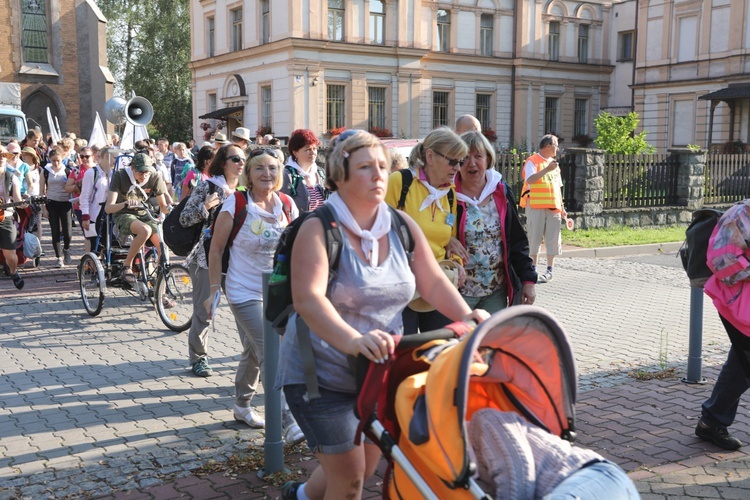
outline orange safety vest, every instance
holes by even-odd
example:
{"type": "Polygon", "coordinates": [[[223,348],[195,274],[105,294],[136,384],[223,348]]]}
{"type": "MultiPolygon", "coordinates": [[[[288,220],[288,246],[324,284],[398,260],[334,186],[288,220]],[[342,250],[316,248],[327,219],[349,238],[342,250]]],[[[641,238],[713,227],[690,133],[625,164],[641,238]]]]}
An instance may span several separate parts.
{"type": "MultiPolygon", "coordinates": [[[[540,209],[551,209],[560,210],[562,206],[561,190],[558,188],[556,176],[560,174],[554,173],[554,175],[550,174],[546,174],[530,186],[524,181],[519,205],[524,208],[528,204],[531,208],[540,209]]],[[[537,173],[546,167],[551,158],[544,158],[538,152],[527,159],[524,163],[524,173],[525,171],[525,165],[530,161],[535,165],[537,173]]]]}

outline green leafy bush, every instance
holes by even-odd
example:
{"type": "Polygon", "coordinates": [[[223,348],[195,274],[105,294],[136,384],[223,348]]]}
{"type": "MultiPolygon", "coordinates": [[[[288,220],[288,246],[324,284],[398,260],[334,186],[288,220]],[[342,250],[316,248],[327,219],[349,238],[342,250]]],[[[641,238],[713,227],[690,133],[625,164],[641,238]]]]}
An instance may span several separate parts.
{"type": "Polygon", "coordinates": [[[612,116],[611,114],[604,112],[597,117],[594,122],[597,132],[597,137],[595,140],[597,147],[606,151],[611,154],[632,154],[655,153],[655,148],[647,142],[645,138],[647,133],[644,129],[639,135],[634,133],[640,121],[638,114],[634,112],[629,113],[627,116],[621,117],[612,116]]]}

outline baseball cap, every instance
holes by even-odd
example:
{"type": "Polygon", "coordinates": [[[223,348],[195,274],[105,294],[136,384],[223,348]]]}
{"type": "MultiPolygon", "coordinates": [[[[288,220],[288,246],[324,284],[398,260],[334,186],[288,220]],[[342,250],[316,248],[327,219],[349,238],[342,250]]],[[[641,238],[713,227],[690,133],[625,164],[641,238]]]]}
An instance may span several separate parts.
{"type": "Polygon", "coordinates": [[[137,153],[133,158],[130,165],[132,170],[139,172],[145,172],[154,173],[153,164],[153,160],[147,154],[141,153],[137,153]]]}

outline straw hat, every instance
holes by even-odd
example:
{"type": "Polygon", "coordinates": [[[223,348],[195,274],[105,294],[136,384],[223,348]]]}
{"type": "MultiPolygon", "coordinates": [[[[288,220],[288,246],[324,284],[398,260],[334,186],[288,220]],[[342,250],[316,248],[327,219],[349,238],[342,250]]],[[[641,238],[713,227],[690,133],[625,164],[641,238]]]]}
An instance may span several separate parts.
{"type": "MultiPolygon", "coordinates": [[[[443,260],[438,263],[440,267],[454,287],[458,288],[459,275],[457,265],[453,260],[443,260]]],[[[412,300],[409,304],[408,307],[413,310],[420,313],[433,311],[437,309],[420,296],[419,292],[415,291],[415,294],[412,300]]]]}
{"type": "Polygon", "coordinates": [[[40,161],[38,156],[36,152],[33,148],[29,147],[24,147],[21,151],[21,153],[29,154],[30,155],[34,158],[35,164],[39,164],[40,161]]]}
{"type": "Polygon", "coordinates": [[[245,140],[249,142],[251,141],[250,130],[246,128],[242,127],[238,127],[232,132],[232,136],[241,139],[245,140]]]}
{"type": "Polygon", "coordinates": [[[12,159],[14,156],[14,154],[9,152],[1,143],[0,145],[0,156],[2,156],[6,158],[7,159],[12,159]]]}
{"type": "Polygon", "coordinates": [[[214,139],[215,144],[224,145],[229,144],[229,141],[227,141],[226,135],[222,133],[216,133],[214,139]]]}

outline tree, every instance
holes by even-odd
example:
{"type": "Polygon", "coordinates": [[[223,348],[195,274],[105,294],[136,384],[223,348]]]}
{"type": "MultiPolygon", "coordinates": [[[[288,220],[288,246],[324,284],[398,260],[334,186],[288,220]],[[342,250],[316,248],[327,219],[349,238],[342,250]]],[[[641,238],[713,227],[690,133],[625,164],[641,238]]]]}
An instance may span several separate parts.
{"type": "Polygon", "coordinates": [[[190,25],[188,0],[97,0],[100,8],[108,21],[107,43],[109,64],[115,77],[115,95],[128,99],[133,92],[149,100],[154,108],[154,116],[148,131],[154,135],[168,137],[172,142],[192,137],[192,106],[190,62],[190,25]]]}
{"type": "Polygon", "coordinates": [[[640,121],[638,114],[634,112],[629,113],[627,116],[621,117],[612,116],[611,114],[604,112],[597,117],[594,122],[597,132],[597,137],[595,140],[597,147],[606,151],[611,154],[634,154],[651,153],[655,152],[655,148],[647,142],[645,138],[647,133],[645,130],[638,134],[633,134],[640,121]]]}

